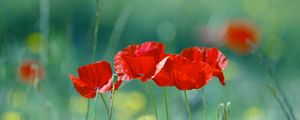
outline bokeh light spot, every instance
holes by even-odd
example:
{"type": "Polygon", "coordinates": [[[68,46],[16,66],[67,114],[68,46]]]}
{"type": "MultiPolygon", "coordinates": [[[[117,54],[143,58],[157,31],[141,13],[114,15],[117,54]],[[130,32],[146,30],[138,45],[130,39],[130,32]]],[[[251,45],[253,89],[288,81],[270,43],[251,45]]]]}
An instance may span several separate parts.
{"type": "Polygon", "coordinates": [[[21,120],[21,115],[17,112],[4,112],[2,116],[2,120],[21,120]]]}
{"type": "Polygon", "coordinates": [[[33,52],[35,53],[39,53],[41,50],[43,46],[41,43],[42,43],[42,35],[39,33],[33,33],[29,35],[28,35],[26,39],[26,45],[28,48],[29,49],[33,52]]]}
{"type": "Polygon", "coordinates": [[[262,120],[263,114],[263,110],[257,107],[252,107],[248,109],[244,112],[244,120],[262,120]]]}
{"type": "Polygon", "coordinates": [[[133,116],[133,115],[146,108],[146,102],[147,104],[146,96],[140,92],[134,91],[130,92],[116,92],[115,96],[114,107],[117,111],[117,118],[124,119],[128,119],[133,116]]]}
{"type": "Polygon", "coordinates": [[[156,120],[154,115],[143,115],[139,117],[135,120],[156,120]]]}

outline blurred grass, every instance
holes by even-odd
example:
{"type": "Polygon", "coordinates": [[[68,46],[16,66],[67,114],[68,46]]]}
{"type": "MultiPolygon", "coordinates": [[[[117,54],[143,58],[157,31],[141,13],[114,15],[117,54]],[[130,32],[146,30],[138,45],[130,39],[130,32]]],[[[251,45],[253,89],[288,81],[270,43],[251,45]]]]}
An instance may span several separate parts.
{"type": "MultiPolygon", "coordinates": [[[[92,56],[94,16],[95,12],[95,1],[91,0],[50,0],[49,37],[47,43],[38,44],[36,34],[40,34],[39,0],[1,0],[0,5],[0,115],[3,120],[17,120],[22,119],[29,120],[50,119],[48,120],[69,119],[75,120],[84,118],[85,99],[82,99],[74,89],[67,75],[69,73],[75,74],[79,66],[89,63],[92,56]],[[41,92],[36,91],[33,86],[22,83],[18,74],[18,67],[23,59],[39,59],[40,55],[45,57],[39,60],[46,67],[46,78],[40,82],[41,92]],[[39,47],[45,47],[47,52],[36,54],[39,47]],[[8,96],[12,96],[12,100],[8,100],[8,96]],[[12,92],[15,87],[17,92],[12,92]]],[[[300,48],[298,44],[300,19],[298,12],[299,0],[234,0],[216,1],[192,0],[188,1],[176,0],[136,0],[120,1],[102,0],[99,34],[96,55],[96,60],[105,59],[113,63],[113,57],[116,52],[131,44],[153,40],[165,43],[167,53],[178,53],[184,48],[192,46],[213,46],[200,42],[196,35],[198,29],[207,25],[220,25],[231,19],[242,18],[251,20],[259,26],[261,34],[261,41],[259,47],[270,61],[271,68],[275,71],[283,88],[291,102],[296,113],[299,113],[299,97],[298,92],[300,66],[299,61],[300,48]]],[[[220,103],[231,102],[230,120],[257,120],[261,119],[268,120],[280,120],[285,118],[274,98],[265,88],[265,84],[273,82],[267,76],[260,60],[253,55],[237,56],[226,48],[220,47],[230,60],[229,65],[225,73],[227,85],[223,88],[215,78],[206,87],[208,120],[216,118],[216,112],[220,103]]],[[[133,81],[124,84],[116,93],[114,119],[142,119],[147,118],[151,120],[155,118],[150,95],[147,90],[144,83],[137,81],[133,81]]],[[[170,120],[183,120],[188,118],[188,114],[185,108],[184,98],[182,93],[174,88],[168,88],[170,120]]],[[[202,109],[202,96],[199,90],[189,91],[189,98],[193,119],[203,118],[202,109]]],[[[151,82],[158,106],[159,119],[165,119],[163,89],[157,87],[151,82]]],[[[106,115],[102,102],[97,102],[96,118],[102,118],[106,115]]],[[[109,99],[109,94],[104,96],[109,99]]]]}

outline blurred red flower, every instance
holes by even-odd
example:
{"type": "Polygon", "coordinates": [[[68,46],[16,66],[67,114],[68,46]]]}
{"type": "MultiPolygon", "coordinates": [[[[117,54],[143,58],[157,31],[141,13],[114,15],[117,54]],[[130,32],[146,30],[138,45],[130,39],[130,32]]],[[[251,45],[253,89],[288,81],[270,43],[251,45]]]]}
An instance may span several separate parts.
{"type": "Polygon", "coordinates": [[[225,85],[224,81],[224,77],[222,71],[222,69],[226,67],[227,63],[226,57],[216,48],[200,48],[195,47],[189,48],[183,50],[180,55],[170,55],[166,57],[157,65],[155,74],[151,77],[158,86],[176,86],[178,89],[183,90],[199,89],[208,83],[212,78],[214,76],[218,77],[222,85],[225,85]]]}
{"type": "MultiPolygon", "coordinates": [[[[69,76],[72,81],[75,88],[79,93],[82,96],[86,98],[94,98],[98,92],[100,93],[104,93],[109,91],[112,89],[113,85],[113,77],[112,70],[109,63],[105,61],[99,61],[94,63],[83,66],[82,65],[79,69],[78,67],[78,72],[79,78],[77,78],[74,76],[70,74],[69,75],[69,76]]],[[[122,81],[118,80],[115,86],[115,90],[117,90],[121,83],[121,82],[122,81]]]]}
{"type": "Polygon", "coordinates": [[[228,23],[227,28],[225,32],[224,39],[228,47],[235,52],[239,54],[243,54],[251,52],[251,48],[257,46],[259,38],[259,33],[257,29],[251,23],[239,20],[240,21],[232,21],[228,23]]]}
{"type": "Polygon", "coordinates": [[[143,81],[145,81],[151,77],[154,73],[156,64],[160,62],[165,56],[164,49],[164,45],[158,42],[146,42],[139,45],[131,45],[126,48],[122,51],[118,52],[114,59],[114,64],[116,72],[118,75],[119,79],[124,80],[131,80],[137,78],[138,78],[143,81]]]}
{"type": "Polygon", "coordinates": [[[25,82],[26,83],[33,83],[37,81],[35,80],[40,80],[44,78],[44,69],[42,65],[36,61],[32,60],[26,60],[22,62],[20,68],[20,74],[21,80],[25,82]]]}

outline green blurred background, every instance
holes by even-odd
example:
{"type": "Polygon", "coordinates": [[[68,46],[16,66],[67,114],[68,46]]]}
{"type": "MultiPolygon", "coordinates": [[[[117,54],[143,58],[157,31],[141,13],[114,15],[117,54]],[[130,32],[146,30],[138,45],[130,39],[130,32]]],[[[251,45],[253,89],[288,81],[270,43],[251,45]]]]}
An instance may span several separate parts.
{"type": "MultiPolygon", "coordinates": [[[[178,53],[184,48],[195,46],[201,46],[218,47],[229,58],[229,64],[225,72],[227,86],[221,86],[215,77],[205,88],[208,120],[215,120],[219,104],[230,102],[230,120],[282,120],[286,118],[271,92],[266,88],[267,84],[274,84],[268,75],[263,63],[267,61],[269,69],[273,70],[294,110],[295,114],[300,118],[299,86],[300,60],[299,34],[300,18],[299,10],[300,0],[294,0],[173,0],[101,0],[100,13],[100,22],[96,55],[97,60],[107,60],[111,63],[116,52],[131,44],[137,44],[147,41],[157,41],[165,43],[167,53],[178,53]],[[259,59],[255,54],[237,55],[224,46],[204,43],[202,39],[206,36],[200,32],[207,26],[220,26],[229,20],[242,18],[254,22],[261,32],[259,48],[264,57],[259,59]]],[[[76,92],[67,74],[77,74],[77,67],[91,62],[93,41],[93,34],[95,23],[95,11],[96,4],[95,0],[0,0],[0,119],[5,120],[82,120],[85,116],[87,101],[76,92]],[[32,85],[23,83],[20,79],[19,68],[22,60],[38,60],[45,67],[45,78],[40,81],[38,88],[32,85]]],[[[123,84],[116,94],[113,118],[117,120],[144,120],[154,120],[154,113],[151,98],[145,83],[135,80],[123,84]]],[[[173,87],[168,89],[170,120],[187,120],[188,116],[182,92],[173,87]]],[[[203,119],[202,104],[203,97],[200,90],[188,91],[190,104],[194,120],[203,119]]],[[[158,114],[160,120],[165,120],[163,90],[151,82],[159,109],[158,114]]],[[[107,117],[102,102],[98,99],[95,118],[103,120],[107,117]]],[[[104,96],[109,99],[110,94],[108,93],[104,96]]]]}

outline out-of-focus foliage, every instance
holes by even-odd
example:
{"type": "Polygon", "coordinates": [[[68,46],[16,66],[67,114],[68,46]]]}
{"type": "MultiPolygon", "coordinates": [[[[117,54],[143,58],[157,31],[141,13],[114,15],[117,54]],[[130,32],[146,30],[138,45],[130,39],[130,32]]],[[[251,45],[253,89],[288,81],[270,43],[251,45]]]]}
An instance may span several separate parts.
{"type": "MultiPolygon", "coordinates": [[[[221,1],[213,0],[208,1],[200,0],[100,0],[100,22],[96,55],[97,60],[104,59],[111,63],[116,52],[131,44],[147,41],[157,41],[165,43],[167,53],[178,53],[184,48],[195,46],[219,47],[229,60],[228,68],[224,70],[226,81],[226,86],[221,86],[217,79],[213,79],[205,88],[206,92],[208,119],[216,119],[216,112],[220,103],[231,102],[231,108],[230,119],[235,120],[283,120],[285,116],[274,98],[266,88],[266,84],[273,84],[272,78],[267,75],[266,69],[273,69],[294,109],[295,113],[299,114],[300,108],[298,88],[300,84],[299,78],[300,66],[299,27],[300,23],[299,0],[225,0],[221,1]],[[258,54],[237,55],[221,44],[211,44],[204,42],[207,37],[200,32],[209,26],[217,30],[208,31],[213,39],[221,37],[214,34],[230,20],[243,19],[251,21],[257,26],[261,35],[257,50],[261,51],[263,57],[256,56],[258,54]],[[264,64],[267,60],[268,68],[264,64]]],[[[93,32],[95,20],[95,0],[0,0],[0,115],[2,120],[82,120],[85,116],[87,104],[87,100],[79,96],[68,77],[68,73],[76,75],[78,67],[91,62],[93,41],[93,32]],[[38,60],[45,68],[45,78],[36,85],[23,84],[18,71],[23,60],[38,60]],[[41,16],[49,16],[49,22],[43,23],[41,16]],[[49,24],[48,32],[42,30],[44,24],[49,24]],[[40,14],[44,9],[49,10],[49,14],[40,14]]],[[[153,110],[151,99],[145,83],[133,80],[124,83],[116,93],[113,118],[117,120],[155,120],[155,114],[153,110]]],[[[184,120],[188,118],[182,93],[174,88],[168,88],[169,107],[171,120],[184,120]]],[[[202,95],[200,90],[187,91],[194,120],[203,118],[202,107],[202,95]]],[[[158,113],[159,119],[165,119],[163,89],[156,86],[151,82],[158,106],[158,113]]],[[[97,99],[95,117],[106,120],[106,112],[100,99],[97,99]]],[[[105,94],[104,97],[109,100],[111,94],[105,94]]]]}

